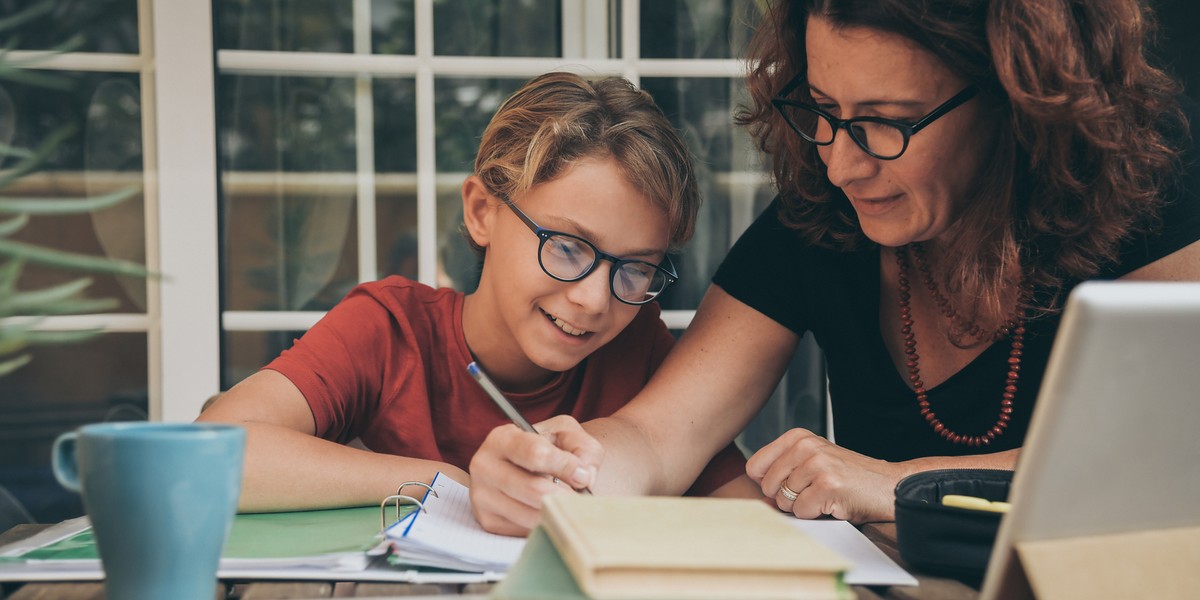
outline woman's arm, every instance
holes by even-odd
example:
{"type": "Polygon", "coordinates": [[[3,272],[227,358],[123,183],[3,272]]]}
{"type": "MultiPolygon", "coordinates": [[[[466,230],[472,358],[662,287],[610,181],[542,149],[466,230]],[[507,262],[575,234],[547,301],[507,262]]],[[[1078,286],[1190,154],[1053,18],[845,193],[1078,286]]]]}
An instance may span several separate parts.
{"type": "Polygon", "coordinates": [[[354,448],[316,437],[313,415],[303,395],[290,380],[276,371],[264,370],[249,377],[224,394],[200,415],[197,421],[225,422],[245,426],[247,434],[242,490],[238,509],[247,512],[278,511],[378,504],[384,497],[395,493],[400,483],[412,480],[429,482],[439,470],[466,485],[470,479],[461,469],[445,463],[376,453],[354,448]]]}
{"type": "Polygon", "coordinates": [[[714,286],[710,288],[690,326],[646,387],[638,396],[611,417],[590,421],[582,428],[568,418],[555,418],[537,426],[542,435],[528,434],[508,426],[495,429],[472,460],[472,502],[477,517],[489,530],[520,534],[535,525],[543,494],[565,491],[562,486],[554,486],[549,477],[554,475],[578,488],[589,486],[596,494],[683,494],[711,458],[743,429],[778,383],[798,343],[799,336],[714,286]]]}

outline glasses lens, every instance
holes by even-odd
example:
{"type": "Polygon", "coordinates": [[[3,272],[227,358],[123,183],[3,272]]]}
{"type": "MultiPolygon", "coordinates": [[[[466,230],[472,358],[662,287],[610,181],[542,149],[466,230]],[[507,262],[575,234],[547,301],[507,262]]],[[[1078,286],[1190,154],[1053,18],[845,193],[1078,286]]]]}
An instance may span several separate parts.
{"type": "Polygon", "coordinates": [[[573,281],[585,275],[592,267],[596,259],[595,252],[590,246],[579,239],[563,235],[553,235],[546,239],[541,247],[540,261],[544,269],[553,276],[562,280],[573,281]]]}
{"type": "Polygon", "coordinates": [[[868,121],[855,121],[846,128],[858,144],[875,155],[884,158],[894,158],[902,154],[905,148],[905,140],[904,133],[895,127],[887,124],[868,121]]]}
{"type": "Polygon", "coordinates": [[[656,266],[643,262],[626,262],[621,264],[612,277],[613,293],[626,302],[638,304],[648,302],[662,292],[667,283],[667,277],[656,266]]]}
{"type": "Polygon", "coordinates": [[[803,137],[809,141],[819,144],[827,144],[833,140],[833,129],[828,120],[818,114],[804,107],[787,104],[779,104],[778,107],[785,120],[803,137]]]}

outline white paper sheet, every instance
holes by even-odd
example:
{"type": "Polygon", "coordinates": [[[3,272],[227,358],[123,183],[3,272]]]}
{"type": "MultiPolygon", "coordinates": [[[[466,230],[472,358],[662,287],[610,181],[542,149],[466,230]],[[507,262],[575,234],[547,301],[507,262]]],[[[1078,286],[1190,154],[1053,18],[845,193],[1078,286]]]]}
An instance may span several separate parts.
{"type": "Polygon", "coordinates": [[[423,500],[425,511],[415,511],[389,528],[386,533],[397,555],[415,564],[467,570],[504,572],[519,556],[525,544],[525,538],[502,536],[485,531],[475,519],[471,511],[468,488],[439,472],[431,485],[437,495],[428,492],[423,500]]]}
{"type": "Polygon", "coordinates": [[[792,517],[783,517],[793,526],[821,542],[851,562],[853,566],[845,575],[845,582],[850,585],[917,585],[916,579],[892,560],[850,523],[838,520],[805,520],[792,517]]]}

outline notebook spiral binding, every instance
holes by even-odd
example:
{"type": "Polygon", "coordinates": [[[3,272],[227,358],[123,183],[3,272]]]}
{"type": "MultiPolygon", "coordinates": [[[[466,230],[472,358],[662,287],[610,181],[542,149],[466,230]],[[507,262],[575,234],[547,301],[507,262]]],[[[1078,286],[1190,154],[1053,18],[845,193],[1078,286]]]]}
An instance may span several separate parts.
{"type": "Polygon", "coordinates": [[[396,494],[390,495],[383,499],[380,505],[381,533],[389,527],[386,515],[386,509],[390,502],[394,507],[394,514],[393,523],[400,519],[400,506],[404,504],[409,504],[416,505],[418,511],[428,512],[421,501],[411,496],[402,494],[403,488],[414,485],[426,488],[434,497],[438,496],[437,491],[429,484],[419,481],[408,481],[401,484],[397,489],[396,494]]]}

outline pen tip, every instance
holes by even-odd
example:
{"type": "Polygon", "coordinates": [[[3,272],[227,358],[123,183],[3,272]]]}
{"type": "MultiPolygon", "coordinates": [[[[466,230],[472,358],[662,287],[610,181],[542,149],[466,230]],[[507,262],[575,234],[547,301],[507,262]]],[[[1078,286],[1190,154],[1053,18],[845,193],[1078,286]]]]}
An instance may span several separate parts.
{"type": "Polygon", "coordinates": [[[467,365],[467,369],[470,374],[474,376],[478,375],[478,368],[475,362],[472,362],[467,365]]]}

